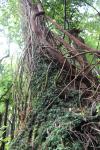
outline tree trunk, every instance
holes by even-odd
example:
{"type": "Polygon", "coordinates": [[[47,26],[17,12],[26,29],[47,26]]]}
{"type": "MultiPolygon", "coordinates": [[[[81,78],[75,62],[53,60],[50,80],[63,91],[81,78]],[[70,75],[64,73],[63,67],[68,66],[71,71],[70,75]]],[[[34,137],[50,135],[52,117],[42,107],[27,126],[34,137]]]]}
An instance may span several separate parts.
{"type": "MultiPolygon", "coordinates": [[[[57,40],[52,32],[48,28],[47,24],[48,24],[46,16],[44,11],[40,2],[32,3],[31,0],[25,0],[21,1],[23,6],[22,9],[24,15],[23,20],[24,24],[23,24],[25,31],[24,30],[25,45],[26,43],[25,52],[21,64],[19,71],[18,77],[19,81],[19,86],[16,85],[17,91],[16,95],[19,96],[16,101],[16,106],[19,110],[20,122],[20,129],[14,141],[13,141],[10,149],[13,150],[55,150],[62,149],[60,150],[71,149],[78,149],[83,150],[87,143],[87,147],[90,148],[92,147],[92,143],[97,147],[97,143],[95,140],[96,136],[99,138],[98,132],[95,136],[95,132],[91,133],[91,142],[89,133],[90,129],[92,130],[93,125],[91,121],[88,126],[87,116],[89,116],[88,111],[85,120],[84,117],[84,111],[85,107],[83,108],[81,103],[82,99],[79,92],[80,84],[84,85],[86,89],[91,87],[93,75],[91,81],[86,75],[83,67],[83,70],[79,72],[74,65],[70,63],[57,48],[57,40]],[[79,127],[77,130],[77,125],[79,127]]],[[[81,56],[76,58],[81,67],[81,56]]],[[[72,36],[72,40],[73,39],[81,45],[79,41],[72,36]]],[[[70,52],[71,47],[67,44],[65,44],[70,52]]],[[[71,34],[67,33],[70,37],[71,39],[71,34]]]]}

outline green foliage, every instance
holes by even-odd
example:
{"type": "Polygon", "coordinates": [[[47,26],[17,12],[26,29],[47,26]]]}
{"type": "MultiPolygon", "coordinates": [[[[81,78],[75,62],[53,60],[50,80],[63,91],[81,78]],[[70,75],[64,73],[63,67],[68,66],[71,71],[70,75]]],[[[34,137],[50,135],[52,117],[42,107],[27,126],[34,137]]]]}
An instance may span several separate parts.
{"type": "Polygon", "coordinates": [[[5,33],[5,34],[9,36],[10,41],[16,42],[20,44],[22,39],[20,38],[21,36],[21,29],[20,18],[19,14],[20,16],[19,10],[20,12],[19,6],[19,2],[15,0],[8,0],[6,5],[2,6],[0,6],[0,27],[3,28],[3,29],[5,33]]]}
{"type": "Polygon", "coordinates": [[[7,90],[11,85],[12,83],[12,69],[10,68],[12,68],[10,64],[6,64],[6,65],[3,64],[2,74],[1,72],[0,77],[0,96],[2,96],[7,90]]]}
{"type": "Polygon", "coordinates": [[[3,130],[8,127],[4,126],[2,126],[0,129],[0,139],[1,137],[4,132],[3,130]]]}
{"type": "MultiPolygon", "coordinates": [[[[57,150],[59,149],[64,150],[68,149],[68,148],[73,150],[73,149],[76,143],[77,146],[76,147],[77,150],[82,148],[82,145],[77,141],[72,142],[71,136],[72,136],[70,131],[76,126],[80,123],[81,119],[81,117],[79,116],[75,116],[75,114],[70,113],[66,111],[67,110],[63,108],[65,107],[63,104],[62,108],[64,109],[58,108],[60,107],[59,104],[55,106],[57,107],[55,108],[52,107],[47,113],[46,111],[45,117],[47,118],[45,122],[43,122],[43,118],[37,117],[38,120],[41,121],[42,118],[42,121],[41,125],[38,129],[38,131],[34,133],[34,130],[33,133],[35,136],[34,143],[35,149],[39,149],[39,147],[42,147],[42,150],[45,150],[47,146],[49,150],[57,150]]],[[[39,112],[38,115],[40,115],[39,112]]],[[[36,127],[37,126],[33,127],[36,128],[36,127]]],[[[43,113],[42,111],[41,113],[43,113]]]]}
{"type": "MultiPolygon", "coordinates": [[[[60,97],[56,98],[59,93],[58,89],[57,91],[57,86],[55,82],[56,77],[60,68],[56,68],[54,63],[52,63],[48,71],[48,66],[49,62],[47,63],[46,64],[47,60],[43,58],[40,58],[38,62],[38,68],[34,74],[31,82],[31,86],[33,94],[33,100],[32,100],[34,111],[36,111],[36,117],[32,123],[31,119],[30,117],[31,126],[26,126],[27,130],[20,135],[19,136],[12,144],[12,149],[18,149],[19,144],[21,149],[23,146],[23,142],[24,144],[27,139],[27,134],[32,128],[32,139],[34,147],[34,149],[39,150],[40,148],[44,150],[47,148],[50,150],[65,150],[69,149],[73,150],[73,149],[76,144],[76,150],[80,150],[82,149],[82,145],[77,139],[73,142],[71,138],[71,130],[77,126],[81,121],[83,117],[82,116],[81,114],[77,115],[71,112],[69,112],[69,107],[75,107],[79,105],[79,95],[78,93],[74,91],[69,91],[71,92],[67,93],[67,97],[65,101],[59,98],[60,97]],[[46,109],[50,103],[52,103],[53,100],[53,104],[52,104],[49,109],[46,109]],[[24,141],[24,142],[21,141],[25,140],[24,141]],[[47,78],[48,80],[45,79],[47,78]]],[[[24,149],[28,149],[26,145],[25,145],[24,149]]]]}
{"type": "Polygon", "coordinates": [[[5,105],[4,102],[1,102],[0,105],[0,113],[4,113],[5,109],[5,105]]]}
{"type": "Polygon", "coordinates": [[[98,115],[100,115],[100,103],[98,103],[96,107],[98,115]]]}
{"type": "MultiPolygon", "coordinates": [[[[9,42],[14,42],[20,44],[21,47],[21,40],[22,42],[21,34],[20,19],[19,6],[19,2],[15,0],[8,0],[5,5],[0,5],[0,29],[2,29],[5,36],[9,38],[9,42]]],[[[13,80],[13,70],[15,66],[14,67],[14,62],[11,61],[13,60],[7,59],[7,61],[4,61],[0,62],[0,97],[6,92],[11,85],[13,80]]],[[[10,56],[10,52],[9,53],[9,58],[10,56]]],[[[10,51],[10,50],[9,48],[8,51],[10,51]]]]}
{"type": "MultiPolygon", "coordinates": [[[[3,141],[4,142],[8,144],[9,144],[9,143],[11,139],[9,136],[4,139],[2,139],[2,135],[3,135],[5,131],[3,130],[8,127],[6,126],[2,126],[0,129],[0,147],[3,141]]],[[[8,146],[6,146],[6,150],[8,150],[8,146]]]]}

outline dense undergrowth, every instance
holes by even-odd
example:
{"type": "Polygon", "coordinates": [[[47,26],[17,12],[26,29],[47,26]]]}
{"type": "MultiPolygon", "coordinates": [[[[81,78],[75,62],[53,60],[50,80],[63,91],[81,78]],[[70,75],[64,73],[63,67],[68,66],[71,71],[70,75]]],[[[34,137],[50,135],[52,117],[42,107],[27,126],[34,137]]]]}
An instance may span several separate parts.
{"type": "MultiPolygon", "coordinates": [[[[20,130],[18,135],[17,136],[13,141],[10,149],[13,150],[32,150],[32,148],[35,150],[84,150],[85,148],[90,149],[94,149],[94,146],[98,148],[100,147],[100,138],[98,132],[94,132],[92,128],[91,129],[92,124],[91,120],[88,124],[89,111],[84,113],[80,107],[80,105],[79,92],[78,92],[73,89],[66,91],[66,95],[65,98],[59,97],[58,96],[59,90],[62,90],[59,88],[60,84],[64,84],[64,80],[62,83],[62,81],[58,84],[56,79],[57,79],[58,72],[60,68],[52,62],[49,66],[49,68],[48,69],[48,64],[44,59],[40,59],[38,64],[38,68],[34,74],[31,84],[33,91],[32,108],[31,113],[30,111],[26,120],[25,127],[20,130]]],[[[98,121],[98,118],[94,123],[95,126],[98,126],[96,121],[98,121]]],[[[84,108],[85,110],[85,105],[84,108]]]]}

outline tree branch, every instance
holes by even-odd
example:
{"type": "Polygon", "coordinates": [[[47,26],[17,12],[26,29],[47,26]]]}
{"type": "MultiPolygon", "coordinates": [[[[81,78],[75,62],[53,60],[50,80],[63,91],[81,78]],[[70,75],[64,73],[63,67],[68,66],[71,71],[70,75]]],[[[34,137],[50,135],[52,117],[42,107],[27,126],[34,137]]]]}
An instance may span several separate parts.
{"type": "Polygon", "coordinates": [[[3,57],[0,59],[0,64],[3,60],[4,59],[6,58],[9,57],[9,54],[7,54],[7,55],[3,57]]]}
{"type": "Polygon", "coordinates": [[[100,17],[100,12],[93,6],[89,3],[85,1],[86,4],[94,9],[98,14],[100,17]]]}

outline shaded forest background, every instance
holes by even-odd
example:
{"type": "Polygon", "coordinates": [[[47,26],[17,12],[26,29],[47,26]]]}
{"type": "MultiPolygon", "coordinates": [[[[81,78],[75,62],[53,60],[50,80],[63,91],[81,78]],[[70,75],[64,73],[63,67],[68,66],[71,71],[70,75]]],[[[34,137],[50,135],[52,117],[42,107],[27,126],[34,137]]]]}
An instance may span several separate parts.
{"type": "Polygon", "coordinates": [[[100,11],[99,13],[100,4],[99,0],[58,0],[41,0],[43,1],[35,0],[22,0],[18,1],[12,0],[7,1],[0,1],[0,28],[1,46],[4,40],[7,46],[4,50],[4,55],[0,52],[1,56],[0,57],[0,149],[3,150],[7,149],[14,150],[12,149],[43,150],[69,150],[67,149],[76,150],[83,150],[94,149],[92,150],[100,149],[100,70],[100,11]]]}

